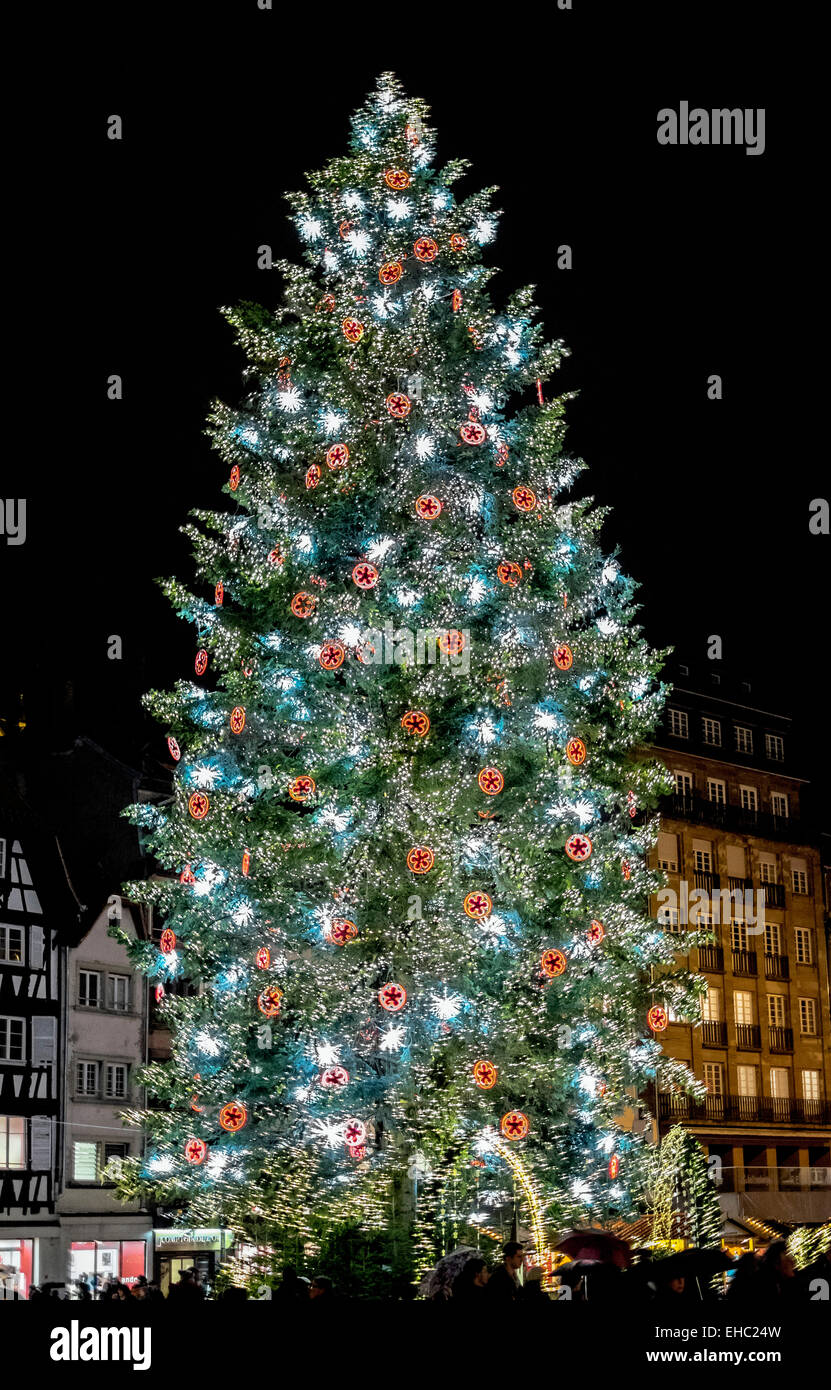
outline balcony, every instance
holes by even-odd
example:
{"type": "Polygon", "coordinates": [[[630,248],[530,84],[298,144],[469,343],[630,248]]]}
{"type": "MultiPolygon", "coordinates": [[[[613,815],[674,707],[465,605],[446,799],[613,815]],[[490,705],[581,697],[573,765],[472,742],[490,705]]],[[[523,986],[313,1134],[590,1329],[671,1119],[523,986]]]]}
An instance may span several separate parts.
{"type": "Polygon", "coordinates": [[[725,1048],[727,1044],[727,1027],[725,1021],[703,1021],[701,1027],[702,1046],[725,1048]]]}
{"type": "Polygon", "coordinates": [[[724,972],[724,953],[723,948],[715,946],[703,946],[698,948],[699,956],[699,971],[724,972]]]}
{"type": "Polygon", "coordinates": [[[761,882],[757,887],[764,890],[766,907],[780,909],[784,909],[785,905],[785,892],[784,885],[775,883],[765,882],[761,882]]]}
{"type": "Polygon", "coordinates": [[[695,796],[686,796],[673,793],[661,800],[661,813],[666,816],[697,824],[704,824],[765,838],[790,842],[804,842],[805,834],[800,821],[792,818],[776,816],[766,812],[745,810],[741,807],[714,802],[695,796]]]}
{"type": "Polygon", "coordinates": [[[770,1053],[793,1053],[793,1031],[790,1027],[770,1026],[768,1032],[768,1044],[770,1053]]]}
{"type": "Polygon", "coordinates": [[[753,889],[753,879],[734,876],[728,876],[729,892],[738,892],[742,894],[753,889]]]}
{"type": "Polygon", "coordinates": [[[708,871],[694,870],[694,885],[695,889],[703,890],[710,894],[720,889],[720,875],[708,871]]]}
{"type": "Polygon", "coordinates": [[[787,956],[765,953],[765,972],[766,978],[787,981],[789,978],[789,960],[787,956]]]}
{"type": "Polygon", "coordinates": [[[736,1045],[739,1050],[761,1050],[761,1029],[759,1025],[736,1024],[736,1045]]]}
{"type": "Polygon", "coordinates": [[[755,951],[739,950],[732,950],[732,966],[734,975],[757,976],[757,955],[755,951]]]}
{"type": "Polygon", "coordinates": [[[724,1095],[709,1095],[700,1101],[681,1093],[664,1093],[660,1096],[662,1120],[682,1120],[698,1123],[711,1123],[796,1124],[808,1126],[827,1126],[831,1121],[831,1104],[826,1101],[810,1101],[764,1096],[753,1097],[724,1095]]]}

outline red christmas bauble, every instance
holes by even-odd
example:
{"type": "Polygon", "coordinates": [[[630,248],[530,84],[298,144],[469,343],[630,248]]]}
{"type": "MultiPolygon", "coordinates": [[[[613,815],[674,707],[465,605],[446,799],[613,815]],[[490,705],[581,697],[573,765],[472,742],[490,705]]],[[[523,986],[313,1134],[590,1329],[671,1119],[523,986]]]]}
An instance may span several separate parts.
{"type": "Polygon", "coordinates": [[[307,775],[301,775],[294,779],[288,788],[290,797],[296,801],[302,802],[314,795],[316,788],[316,784],[313,778],[307,775]]]}
{"type": "Polygon", "coordinates": [[[498,769],[492,767],[488,767],[479,772],[478,778],[478,784],[481,790],[487,795],[496,795],[502,791],[504,787],[504,777],[498,769]]]}
{"type": "Polygon", "coordinates": [[[430,727],[430,720],[424,711],[409,711],[401,718],[401,725],[405,731],[418,737],[422,737],[426,735],[430,727]]]}
{"type": "Polygon", "coordinates": [[[433,851],[427,847],[413,847],[407,855],[407,867],[414,873],[421,874],[429,872],[435,861],[433,851]]]}
{"type": "Polygon", "coordinates": [[[525,1114],[521,1112],[510,1112],[502,1117],[500,1128],[503,1136],[510,1141],[523,1139],[529,1133],[530,1127],[529,1122],[525,1114]]]}
{"type": "Polygon", "coordinates": [[[326,293],[319,302],[316,307],[317,311],[332,312],[335,308],[336,302],[334,296],[330,293],[326,293]]]}
{"type": "Polygon", "coordinates": [[[330,1088],[336,1088],[344,1086],[348,1084],[350,1079],[349,1072],[341,1066],[333,1066],[326,1069],[320,1076],[320,1084],[325,1087],[330,1088]]]}
{"type": "Polygon", "coordinates": [[[398,262],[389,262],[381,266],[378,273],[380,282],[385,285],[390,285],[395,283],[400,279],[403,272],[403,266],[398,262]]]}
{"type": "Polygon", "coordinates": [[[421,237],[414,244],[413,250],[416,259],[423,263],[433,262],[438,254],[439,249],[436,241],[428,237],[421,237]]]}
{"type": "Polygon", "coordinates": [[[463,906],[465,913],[474,920],[482,920],[491,914],[493,905],[490,896],[484,892],[477,890],[466,895],[463,906]]]}
{"type": "Polygon", "coordinates": [[[493,1063],[487,1060],[478,1060],[473,1067],[473,1077],[476,1084],[483,1089],[491,1089],[495,1084],[498,1078],[498,1072],[493,1063]]]}
{"type": "Polygon", "coordinates": [[[172,736],[168,736],[167,740],[167,744],[170,755],[174,761],[180,761],[181,753],[177,740],[172,736]]]}
{"type": "Polygon", "coordinates": [[[188,803],[188,809],[191,816],[197,820],[202,820],[207,816],[210,804],[209,799],[203,792],[193,792],[189,798],[188,803]]]}
{"type": "Polygon", "coordinates": [[[536,495],[532,489],[525,485],[520,485],[513,490],[512,495],[512,499],[518,510],[526,512],[532,511],[537,506],[537,499],[536,495]]]}
{"type": "Polygon", "coordinates": [[[366,562],[360,562],[354,566],[352,573],[352,578],[354,583],[360,588],[364,590],[372,589],[378,583],[379,573],[375,566],[366,562]]]}
{"type": "Polygon", "coordinates": [[[280,1002],[283,996],[283,992],[277,985],[271,985],[259,993],[257,1000],[257,1006],[260,1012],[269,1018],[277,1017],[280,1011],[280,1002]]]}
{"type": "Polygon", "coordinates": [[[405,419],[409,414],[413,404],[405,394],[398,392],[394,392],[387,396],[385,403],[388,411],[391,416],[396,419],[405,419]]]}
{"type": "Polygon", "coordinates": [[[328,935],[335,944],[344,945],[355,938],[358,933],[358,929],[355,923],[348,919],[335,918],[332,922],[328,935]]]}
{"type": "Polygon", "coordinates": [[[345,1143],[350,1146],[362,1146],[366,1138],[366,1126],[360,1119],[350,1118],[345,1121],[343,1127],[343,1138],[345,1143]]]}
{"type": "Polygon", "coordinates": [[[229,485],[231,490],[234,491],[238,489],[241,477],[241,472],[239,466],[235,464],[232,468],[229,479],[229,485]]]}
{"type": "Polygon", "coordinates": [[[249,875],[251,860],[251,852],[246,848],[242,854],[241,870],[244,877],[249,875]]]}
{"type": "Polygon", "coordinates": [[[617,1154],[613,1154],[610,1158],[608,1166],[608,1175],[611,1180],[617,1179],[620,1169],[620,1160],[617,1154]]]}
{"type": "Polygon", "coordinates": [[[186,1143],[184,1147],[184,1156],[187,1162],[194,1165],[200,1165],[204,1160],[207,1153],[207,1145],[201,1139],[191,1138],[186,1143]]]}
{"type": "Polygon", "coordinates": [[[193,885],[196,881],[195,877],[190,864],[186,864],[180,874],[179,880],[181,884],[189,886],[193,885]]]}
{"type": "Polygon", "coordinates": [[[445,633],[441,634],[438,638],[438,644],[440,651],[446,655],[453,656],[460,655],[466,644],[466,639],[463,633],[459,630],[449,630],[445,633]]]}
{"type": "Polygon", "coordinates": [[[501,583],[514,587],[519,584],[522,578],[522,569],[517,563],[513,562],[503,561],[497,566],[497,576],[501,583]]]}
{"type": "Polygon", "coordinates": [[[198,676],[202,676],[206,671],[208,663],[208,653],[205,649],[201,649],[196,653],[195,664],[195,671],[198,676]]]}
{"type": "Polygon", "coordinates": [[[666,1011],[661,1005],[656,1005],[651,1007],[647,1015],[647,1020],[649,1028],[655,1032],[664,1031],[668,1025],[669,1019],[666,1011]]]}
{"type": "Polygon", "coordinates": [[[322,647],[318,659],[320,665],[326,670],[337,670],[342,664],[345,659],[346,651],[342,644],[337,642],[327,642],[322,647]]]}
{"type": "Polygon", "coordinates": [[[403,986],[396,983],[390,983],[383,986],[378,993],[378,999],[381,1007],[388,1011],[397,1012],[404,1008],[407,1001],[407,993],[403,986]]]}
{"type": "Polygon", "coordinates": [[[268,561],[271,565],[284,564],[284,557],[279,546],[275,546],[269,554],[268,561]]]}
{"type": "Polygon", "coordinates": [[[336,443],[329,448],[326,455],[327,466],[332,470],[336,470],[345,466],[348,461],[350,454],[348,446],[341,443],[336,443]]]}
{"type": "Polygon", "coordinates": [[[450,236],[450,246],[451,250],[456,251],[463,249],[466,244],[466,238],[462,235],[457,233],[450,236]]]}
{"type": "Polygon", "coordinates": [[[154,997],[156,1003],[160,1003],[165,995],[165,989],[163,984],[157,983],[154,989],[154,997]]]}
{"type": "Polygon", "coordinates": [[[235,734],[239,734],[243,731],[246,721],[246,716],[245,709],[241,706],[236,706],[232,711],[230,717],[230,728],[235,734]]]}
{"type": "Polygon", "coordinates": [[[305,476],[305,483],[307,490],[315,489],[321,481],[322,474],[319,464],[313,463],[308,469],[305,476]]]}
{"type": "Polygon", "coordinates": [[[452,299],[451,301],[453,313],[459,312],[462,306],[463,298],[460,290],[454,289],[452,293],[452,299]]]}
{"type": "Polygon", "coordinates": [[[480,422],[473,420],[468,420],[460,426],[459,432],[463,441],[467,444],[473,446],[481,445],[487,438],[487,433],[484,427],[480,422]]]}
{"type": "Polygon", "coordinates": [[[579,766],[586,760],[586,746],[582,739],[577,738],[573,738],[566,744],[566,755],[570,763],[575,766],[579,766]]]}
{"type": "Polygon", "coordinates": [[[573,663],[573,655],[571,649],[568,645],[563,643],[555,647],[552,657],[554,664],[558,670],[564,671],[570,669],[573,663]]]}
{"type": "Polygon", "coordinates": [[[411,182],[411,176],[406,170],[398,169],[389,169],[385,171],[385,181],[390,188],[396,190],[402,190],[408,187],[411,182]]]}
{"type": "Polygon", "coordinates": [[[216,606],[222,606],[224,599],[224,583],[220,580],[215,587],[215,602],[216,606]]]}
{"type": "Polygon", "coordinates": [[[352,343],[357,343],[362,338],[364,331],[364,325],[358,320],[354,318],[345,318],[342,322],[342,330],[347,340],[352,343]]]}
{"type": "Polygon", "coordinates": [[[306,619],[313,615],[317,606],[317,597],[305,591],[300,591],[293,596],[290,606],[292,612],[297,618],[306,619]]]}
{"type": "Polygon", "coordinates": [[[271,963],[271,955],[270,950],[266,947],[262,947],[257,952],[255,958],[255,963],[258,969],[264,970],[269,968],[271,963]]]}
{"type": "Polygon", "coordinates": [[[443,508],[443,504],[442,500],[432,495],[422,495],[415,501],[415,510],[418,517],[425,520],[432,520],[439,516],[443,508]]]}
{"type": "Polygon", "coordinates": [[[566,855],[576,862],[584,862],[590,857],[593,848],[591,840],[588,837],[581,834],[575,834],[570,837],[566,843],[565,848],[566,855]]]}
{"type": "Polygon", "coordinates": [[[566,957],[562,951],[558,949],[549,949],[544,952],[541,959],[541,967],[544,974],[550,978],[554,978],[564,973],[567,962],[566,957]]]}
{"type": "Polygon", "coordinates": [[[167,928],[161,933],[160,942],[160,949],[163,954],[170,954],[175,950],[177,939],[174,930],[167,928]]]}
{"type": "Polygon", "coordinates": [[[591,922],[590,927],[587,933],[587,938],[590,944],[595,945],[600,943],[605,938],[605,929],[603,923],[596,919],[591,922]]]}
{"type": "Polygon", "coordinates": [[[244,1104],[234,1101],[223,1106],[219,1113],[219,1122],[222,1128],[231,1133],[239,1132],[247,1123],[247,1110],[244,1104]]]}

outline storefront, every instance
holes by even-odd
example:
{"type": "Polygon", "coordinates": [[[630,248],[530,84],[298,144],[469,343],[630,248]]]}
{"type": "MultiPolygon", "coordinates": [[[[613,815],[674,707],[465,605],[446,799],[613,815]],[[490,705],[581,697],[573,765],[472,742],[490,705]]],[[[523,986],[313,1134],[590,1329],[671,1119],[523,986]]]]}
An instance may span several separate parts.
{"type": "Polygon", "coordinates": [[[154,1279],[166,1297],[178,1282],[180,1274],[185,1270],[196,1268],[203,1285],[209,1289],[213,1284],[217,1269],[226,1256],[233,1242],[233,1233],[228,1230],[219,1228],[172,1228],[154,1230],[154,1279]]]}
{"type": "Polygon", "coordinates": [[[146,1242],[142,1240],[93,1240],[71,1242],[69,1250],[69,1280],[74,1287],[79,1280],[84,1281],[91,1292],[99,1290],[110,1281],[117,1281],[129,1286],[134,1284],[145,1274],[146,1254],[146,1242]]]}
{"type": "Polygon", "coordinates": [[[34,1239],[9,1239],[0,1234],[0,1300],[28,1299],[31,1286],[34,1281],[34,1239]]]}

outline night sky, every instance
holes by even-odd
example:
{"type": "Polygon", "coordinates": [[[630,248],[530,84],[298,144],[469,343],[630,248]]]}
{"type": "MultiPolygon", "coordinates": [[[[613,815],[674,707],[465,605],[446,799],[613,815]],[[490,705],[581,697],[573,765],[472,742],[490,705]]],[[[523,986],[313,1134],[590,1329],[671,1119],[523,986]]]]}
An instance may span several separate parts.
{"type": "Polygon", "coordinates": [[[805,774],[828,784],[826,717],[828,538],[808,534],[808,503],[828,493],[826,449],[807,444],[803,422],[819,384],[817,367],[794,323],[814,301],[818,247],[809,226],[814,184],[796,158],[798,113],[777,94],[763,32],[696,63],[688,51],[690,6],[660,17],[659,49],[649,7],[588,5],[536,20],[526,6],[511,33],[429,11],[390,12],[383,21],[293,13],[290,38],[284,9],[262,14],[251,0],[174,20],[127,8],[108,12],[96,59],[83,29],[74,32],[75,57],[17,150],[34,195],[24,209],[21,262],[24,400],[0,494],[28,498],[28,539],[22,547],[0,546],[0,574],[7,603],[0,713],[9,717],[22,690],[31,738],[57,747],[82,732],[134,765],[163,739],[138,706],[141,691],[192,674],[193,632],[174,618],[152,580],[165,573],[192,580],[188,546],[178,532],[190,506],[224,507],[226,469],[202,433],[211,398],[240,399],[243,360],[217,307],[245,298],[276,306],[282,296],[279,274],[256,269],[256,247],[300,259],[281,195],[346,147],[348,118],[385,68],[431,104],[440,161],[465,155],[474,165],[455,192],[499,184],[500,233],[485,257],[503,269],[490,288],[498,304],[515,285],[535,283],[548,337],[564,338],[572,353],[546,394],[575,389],[566,448],[590,464],[578,487],[614,509],[603,534],[641,585],[642,621],[653,644],[675,645],[682,660],[705,662],[707,635],[720,634],[730,668],[768,689],[766,707],[793,713],[803,734],[805,774]],[[766,152],[759,158],[735,148],[665,148],[656,143],[657,111],[685,100],[703,107],[766,107],[766,152]],[[104,122],[114,112],[124,118],[124,141],[108,142],[104,122]],[[109,373],[125,379],[123,403],[105,399],[109,373]],[[556,247],[573,246],[574,270],[557,270],[556,247]],[[724,378],[724,400],[707,400],[709,374],[724,378]],[[107,660],[109,634],[123,637],[124,660],[107,660]]]}

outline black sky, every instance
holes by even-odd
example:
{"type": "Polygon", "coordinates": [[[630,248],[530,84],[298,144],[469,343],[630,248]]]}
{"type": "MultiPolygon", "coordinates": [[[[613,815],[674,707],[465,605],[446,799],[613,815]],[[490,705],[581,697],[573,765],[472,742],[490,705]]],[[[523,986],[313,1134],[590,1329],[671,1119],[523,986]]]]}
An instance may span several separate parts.
{"type": "Polygon", "coordinates": [[[576,4],[572,13],[521,7],[513,24],[425,10],[340,15],[262,13],[252,1],[177,16],[130,6],[107,12],[93,44],[91,19],[67,31],[67,62],[18,144],[21,241],[18,281],[24,304],[6,330],[20,336],[21,405],[0,494],[28,499],[28,539],[23,547],[0,546],[0,577],[8,600],[1,695],[5,709],[22,689],[33,738],[85,733],[134,764],[154,732],[138,708],[140,691],[191,673],[193,634],[173,618],[152,580],[161,573],[192,577],[187,546],[177,532],[190,506],[224,506],[225,468],[201,433],[211,398],[240,399],[242,362],[217,306],[243,299],[279,302],[279,276],[256,270],[256,246],[267,241],[277,256],[299,257],[281,194],[346,147],[349,116],[385,68],[431,104],[441,161],[463,154],[474,162],[459,191],[498,183],[502,229],[488,256],[503,269],[491,287],[498,302],[516,285],[534,283],[549,337],[563,337],[572,353],[548,391],[577,389],[566,446],[590,464],[581,486],[614,509],[603,535],[641,584],[642,620],[651,640],[702,662],[709,634],[721,634],[730,666],[773,688],[777,707],[794,714],[804,736],[806,773],[826,785],[831,768],[825,727],[829,539],[808,535],[808,503],[828,493],[826,449],[809,444],[805,428],[821,373],[800,325],[814,313],[819,247],[813,220],[820,185],[805,123],[775,73],[781,35],[756,7],[735,7],[732,41],[700,33],[701,8],[576,4]],[[664,148],[656,142],[656,111],[685,99],[700,106],[765,107],[767,150],[760,158],[734,148],[664,148]],[[115,371],[125,378],[124,402],[106,401],[105,378],[115,371]],[[705,383],[712,372],[724,377],[724,400],[709,402],[705,383]],[[106,140],[106,117],[123,115],[124,141],[106,140]],[[574,270],[556,269],[556,247],[573,246],[574,270]],[[123,661],[107,660],[108,635],[123,638],[123,661]],[[75,699],[57,719],[69,682],[75,699]]]}

